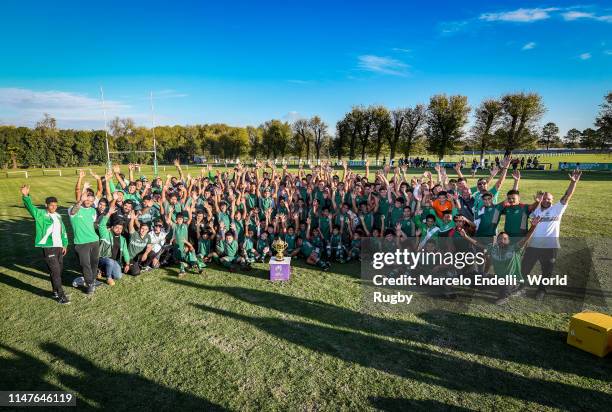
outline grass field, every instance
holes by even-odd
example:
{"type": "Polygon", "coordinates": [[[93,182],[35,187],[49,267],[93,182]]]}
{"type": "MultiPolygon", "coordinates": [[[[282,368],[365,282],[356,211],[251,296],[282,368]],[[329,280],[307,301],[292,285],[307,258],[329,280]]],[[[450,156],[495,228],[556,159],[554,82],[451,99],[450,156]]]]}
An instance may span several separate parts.
{"type": "MultiPolygon", "coordinates": [[[[39,252],[32,247],[34,226],[22,206],[18,188],[24,178],[0,178],[0,320],[0,390],[66,390],[77,394],[79,406],[120,410],[164,410],[173,408],[247,410],[453,410],[607,410],[612,403],[612,358],[600,359],[564,344],[570,314],[527,314],[512,310],[496,314],[433,312],[416,315],[400,313],[367,314],[360,310],[359,265],[336,265],[326,274],[297,262],[290,282],[276,285],[266,280],[266,265],[258,265],[253,272],[229,273],[212,267],[203,274],[177,279],[177,269],[157,270],[138,277],[125,277],[114,287],[101,287],[91,299],[69,285],[78,272],[73,250],[68,253],[64,283],[72,295],[73,304],[61,307],[50,298],[50,284],[39,252]]],[[[580,237],[612,237],[607,205],[612,204],[612,174],[585,173],[562,223],[562,235],[580,237]]],[[[34,176],[27,180],[35,203],[40,205],[46,195],[57,195],[64,208],[73,200],[74,172],[62,177],[34,176]]],[[[527,197],[538,189],[550,190],[559,198],[567,186],[567,173],[525,172],[520,191],[527,197]]]]}

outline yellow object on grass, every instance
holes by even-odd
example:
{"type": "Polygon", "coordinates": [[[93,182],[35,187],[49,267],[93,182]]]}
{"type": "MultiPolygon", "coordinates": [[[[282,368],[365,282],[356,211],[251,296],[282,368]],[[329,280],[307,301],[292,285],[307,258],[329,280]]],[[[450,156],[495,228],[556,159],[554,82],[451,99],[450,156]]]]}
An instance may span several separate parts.
{"type": "Polygon", "coordinates": [[[582,312],[575,315],[571,318],[568,332],[567,343],[571,345],[601,357],[606,356],[612,349],[612,316],[601,313],[593,312],[582,312]]]}

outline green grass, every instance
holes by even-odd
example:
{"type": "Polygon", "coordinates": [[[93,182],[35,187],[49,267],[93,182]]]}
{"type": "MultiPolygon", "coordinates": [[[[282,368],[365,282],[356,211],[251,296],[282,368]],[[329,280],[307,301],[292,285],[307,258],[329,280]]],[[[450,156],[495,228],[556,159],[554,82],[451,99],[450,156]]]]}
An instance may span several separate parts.
{"type": "MultiPolygon", "coordinates": [[[[0,333],[0,390],[66,390],[77,394],[79,406],[119,410],[188,408],[192,409],[269,410],[328,410],[401,409],[448,410],[454,407],[466,410],[606,410],[612,402],[612,359],[600,359],[564,344],[570,314],[521,313],[517,311],[493,314],[434,312],[420,314],[363,312],[358,264],[336,265],[327,274],[295,263],[291,282],[279,284],[266,281],[266,265],[258,265],[255,271],[234,274],[211,267],[205,274],[178,279],[176,269],[158,270],[135,278],[126,276],[113,287],[101,287],[91,299],[69,286],[78,270],[72,249],[67,257],[64,283],[72,295],[73,304],[62,307],[49,298],[50,284],[39,252],[32,247],[34,225],[22,207],[18,189],[24,178],[0,179],[0,333]]],[[[585,173],[562,223],[563,236],[612,237],[607,207],[612,201],[610,174],[585,173]]],[[[28,179],[35,204],[48,195],[57,195],[64,207],[72,200],[75,176],[63,177],[33,177],[28,179]]],[[[566,173],[525,172],[521,190],[526,195],[540,189],[550,190],[559,198],[567,186],[566,173]]]]}

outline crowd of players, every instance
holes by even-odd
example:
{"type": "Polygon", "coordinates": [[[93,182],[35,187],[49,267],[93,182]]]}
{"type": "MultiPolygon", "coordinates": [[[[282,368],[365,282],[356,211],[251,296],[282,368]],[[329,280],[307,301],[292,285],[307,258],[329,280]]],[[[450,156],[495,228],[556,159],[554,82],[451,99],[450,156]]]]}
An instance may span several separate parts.
{"type": "MultiPolygon", "coordinates": [[[[416,249],[441,247],[445,238],[461,239],[467,247],[486,249],[489,262],[481,271],[493,269],[496,276],[523,276],[539,261],[544,275],[551,275],[557,252],[560,220],[581,176],[580,170],[571,173],[569,187],[559,202],[554,203],[552,193],[538,192],[528,204],[522,202],[519,190],[520,170],[511,173],[513,185],[500,202],[498,196],[507,177],[511,159],[505,157],[472,187],[459,162],[455,167],[457,178],[449,178],[444,167],[434,166],[435,176],[429,171],[410,178],[406,165],[394,167],[386,165],[371,175],[369,163],[365,163],[365,173],[357,173],[341,162],[342,170],[336,171],[327,163],[290,173],[286,165],[279,169],[271,162],[256,162],[251,168],[239,164],[231,170],[215,170],[210,166],[204,166],[196,177],[185,173],[177,160],[175,175],[157,176],[150,181],[144,176],[136,177],[137,166],[129,164],[127,177],[117,165],[101,176],[89,171],[96,184],[91,186],[84,171],[80,173],[75,189],[76,203],[67,210],[74,237],[72,241],[82,272],[82,285],[87,294],[93,294],[100,280],[112,285],[126,273],[134,275],[161,267],[175,265],[183,277],[188,270],[202,274],[209,264],[222,266],[231,271],[250,269],[252,263],[267,261],[275,252],[272,247],[273,239],[280,238],[287,243],[286,254],[304,259],[307,264],[326,270],[333,264],[360,260],[362,239],[366,238],[389,242],[408,240],[416,249]],[[504,215],[503,228],[498,227],[504,215]]],[[[68,249],[68,236],[55,197],[47,197],[45,209],[35,207],[30,198],[28,185],[21,189],[24,205],[36,221],[35,246],[41,248],[50,273],[54,296],[62,303],[70,303],[62,287],[63,257],[68,249]]],[[[507,290],[499,298],[500,303],[517,291],[507,290]]]]}

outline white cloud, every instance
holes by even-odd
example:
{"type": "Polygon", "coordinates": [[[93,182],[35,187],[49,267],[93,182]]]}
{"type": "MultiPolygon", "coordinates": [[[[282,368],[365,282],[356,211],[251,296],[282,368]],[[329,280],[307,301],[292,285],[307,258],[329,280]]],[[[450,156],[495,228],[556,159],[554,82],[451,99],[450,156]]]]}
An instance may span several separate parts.
{"type": "Polygon", "coordinates": [[[384,74],[400,76],[403,76],[407,74],[408,65],[394,58],[372,55],[362,55],[358,57],[358,67],[363,70],[384,74]]]}
{"type": "Polygon", "coordinates": [[[606,50],[605,49],[604,54],[608,55],[612,55],[612,50],[606,50]]]}
{"type": "Polygon", "coordinates": [[[290,111],[282,117],[282,121],[283,120],[290,122],[293,122],[299,119],[303,118],[303,117],[299,112],[295,111],[290,111]]]}
{"type": "Polygon", "coordinates": [[[536,47],[536,43],[534,42],[527,42],[522,48],[522,50],[531,50],[535,48],[536,47]]]}
{"type": "Polygon", "coordinates": [[[595,17],[593,13],[588,12],[576,11],[569,11],[561,14],[566,21],[571,21],[579,19],[589,18],[593,18],[595,17]]]}
{"type": "MultiPolygon", "coordinates": [[[[45,112],[58,120],[58,124],[75,123],[81,124],[86,123],[100,122],[101,127],[104,117],[101,100],[97,98],[92,98],[82,94],[55,90],[41,91],[19,88],[0,88],[0,111],[10,123],[27,124],[31,125],[42,117],[45,112]]],[[[114,116],[127,115],[126,111],[130,109],[130,106],[115,100],[105,100],[105,108],[109,119],[114,116]]]]}
{"type": "Polygon", "coordinates": [[[391,49],[393,50],[392,51],[407,53],[411,53],[413,51],[410,49],[404,48],[400,48],[396,47],[391,49]]]}
{"type": "Polygon", "coordinates": [[[597,15],[593,12],[573,11],[569,11],[562,14],[564,20],[569,21],[584,19],[594,20],[603,22],[612,23],[612,15],[597,15]]]}
{"type": "Polygon", "coordinates": [[[479,18],[486,21],[498,21],[513,22],[528,23],[547,19],[551,17],[551,12],[559,10],[560,9],[552,7],[550,8],[520,8],[516,10],[493,13],[482,13],[479,18]]]}
{"type": "Polygon", "coordinates": [[[579,58],[582,60],[587,60],[591,58],[592,56],[592,54],[588,52],[586,52],[581,54],[580,53],[579,58]]]}

